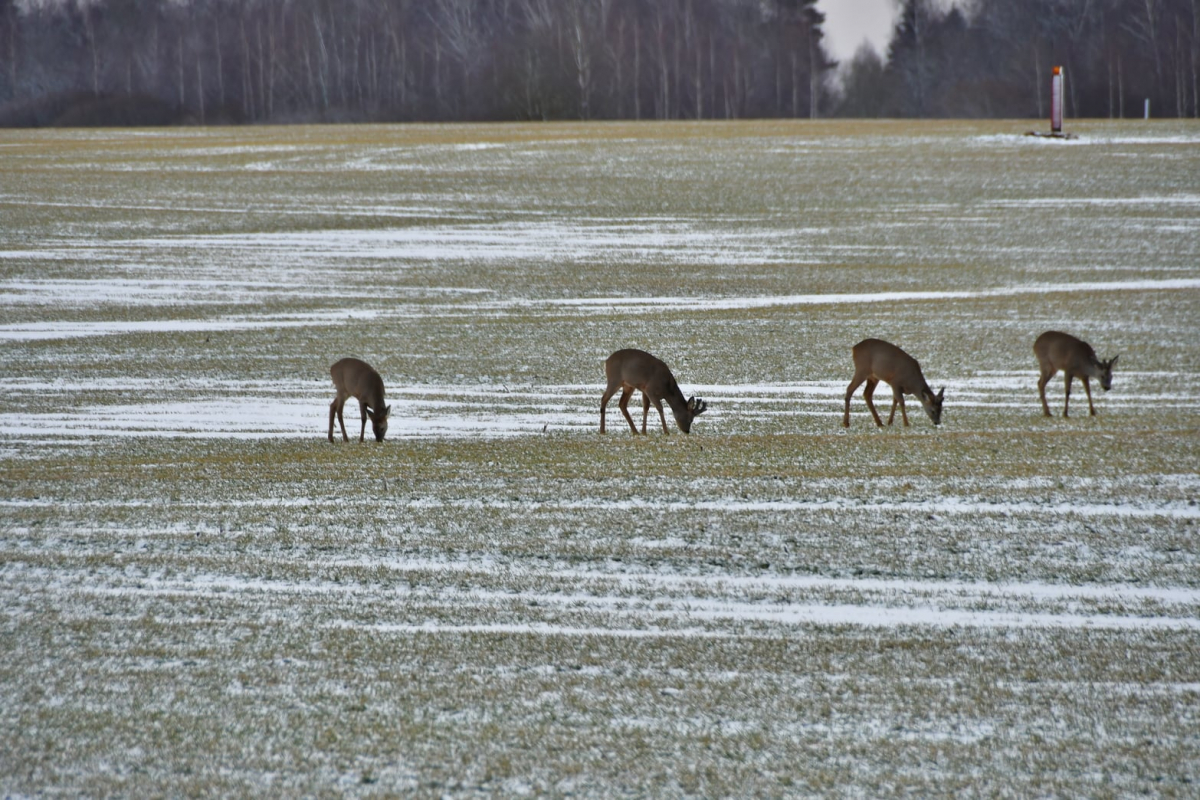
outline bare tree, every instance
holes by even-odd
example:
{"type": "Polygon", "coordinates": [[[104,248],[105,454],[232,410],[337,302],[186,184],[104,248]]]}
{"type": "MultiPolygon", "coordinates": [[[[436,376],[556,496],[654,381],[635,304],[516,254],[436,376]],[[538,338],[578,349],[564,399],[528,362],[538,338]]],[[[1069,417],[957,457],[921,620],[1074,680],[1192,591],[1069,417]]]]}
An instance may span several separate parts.
{"type": "Polygon", "coordinates": [[[474,77],[482,61],[482,53],[485,36],[481,20],[483,4],[475,0],[436,0],[434,9],[428,13],[439,35],[437,45],[439,56],[441,46],[458,62],[460,69],[459,116],[467,116],[467,105],[472,93],[474,77]]]}
{"type": "Polygon", "coordinates": [[[567,40],[572,59],[578,91],[579,118],[585,120],[591,117],[590,109],[592,86],[592,46],[590,32],[594,30],[599,21],[594,14],[590,13],[594,8],[593,4],[584,0],[569,0],[566,4],[568,11],[568,30],[567,40]]]}

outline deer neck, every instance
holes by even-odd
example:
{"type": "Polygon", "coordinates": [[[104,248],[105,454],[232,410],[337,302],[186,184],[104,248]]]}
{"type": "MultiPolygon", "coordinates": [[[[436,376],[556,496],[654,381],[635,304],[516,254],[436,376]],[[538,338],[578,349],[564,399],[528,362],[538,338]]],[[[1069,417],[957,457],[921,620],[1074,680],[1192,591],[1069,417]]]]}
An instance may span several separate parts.
{"type": "Polygon", "coordinates": [[[919,367],[914,367],[903,382],[906,394],[922,397],[926,393],[933,394],[919,367]]]}
{"type": "Polygon", "coordinates": [[[376,386],[368,389],[361,398],[363,403],[374,413],[379,413],[383,411],[385,407],[384,391],[382,386],[376,386]]]}
{"type": "Polygon", "coordinates": [[[687,402],[677,385],[672,387],[672,391],[668,391],[663,398],[670,408],[677,419],[686,419],[690,414],[687,402]]]}

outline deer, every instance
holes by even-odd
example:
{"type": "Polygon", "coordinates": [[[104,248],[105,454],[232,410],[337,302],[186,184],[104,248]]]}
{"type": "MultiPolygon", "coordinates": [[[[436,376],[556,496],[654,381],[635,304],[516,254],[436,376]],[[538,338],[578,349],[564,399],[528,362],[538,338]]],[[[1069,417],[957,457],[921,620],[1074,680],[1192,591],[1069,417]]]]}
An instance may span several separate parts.
{"type": "Polygon", "coordinates": [[[638,431],[627,407],[633,391],[641,391],[643,400],[643,419],[641,433],[646,434],[648,412],[651,404],[658,410],[665,436],[669,433],[662,406],[664,399],[670,407],[679,428],[684,434],[689,434],[693,420],[707,409],[707,402],[697,397],[685,398],[668,366],[653,355],[639,349],[623,349],[615,352],[605,360],[605,370],[608,383],[601,402],[600,417],[600,434],[605,433],[605,417],[607,405],[614,394],[620,389],[619,407],[635,436],[638,431]]]}
{"type": "Polygon", "coordinates": [[[1090,416],[1096,416],[1090,388],[1090,378],[1097,378],[1105,392],[1112,386],[1112,369],[1118,357],[1105,361],[1098,359],[1094,350],[1089,344],[1069,334],[1057,331],[1046,331],[1036,338],[1033,349],[1039,363],[1040,373],[1038,388],[1044,416],[1052,416],[1046,399],[1045,388],[1049,380],[1060,370],[1064,371],[1065,379],[1064,408],[1063,417],[1068,419],[1070,390],[1073,379],[1078,378],[1082,381],[1088,401],[1090,416]]]}
{"type": "Polygon", "coordinates": [[[893,401],[887,424],[892,425],[897,405],[901,410],[904,427],[909,426],[904,400],[904,394],[914,395],[919,399],[925,411],[935,426],[940,425],[945,387],[935,395],[927,384],[918,361],[894,344],[878,339],[868,338],[855,345],[852,349],[855,372],[845,396],[843,427],[850,427],[850,405],[852,396],[860,384],[867,382],[863,397],[878,427],[884,426],[872,400],[875,389],[880,381],[888,383],[893,389],[893,401]]]}
{"type": "Polygon", "coordinates": [[[340,425],[343,441],[349,441],[343,419],[343,405],[352,395],[360,402],[360,442],[364,441],[366,421],[370,417],[376,442],[382,442],[387,431],[390,408],[384,401],[384,385],[380,376],[370,365],[356,358],[344,358],[333,364],[329,370],[336,389],[336,395],[329,409],[328,441],[332,443],[335,417],[340,425]]]}

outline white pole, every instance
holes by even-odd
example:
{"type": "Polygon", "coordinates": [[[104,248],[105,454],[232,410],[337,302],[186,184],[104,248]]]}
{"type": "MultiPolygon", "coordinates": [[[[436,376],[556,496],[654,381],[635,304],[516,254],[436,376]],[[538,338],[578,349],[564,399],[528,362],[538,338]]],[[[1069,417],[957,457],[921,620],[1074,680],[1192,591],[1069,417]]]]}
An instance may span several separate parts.
{"type": "Polygon", "coordinates": [[[1061,133],[1063,122],[1063,71],[1061,66],[1054,66],[1052,74],[1051,103],[1051,125],[1052,133],[1056,134],[1061,133]]]}

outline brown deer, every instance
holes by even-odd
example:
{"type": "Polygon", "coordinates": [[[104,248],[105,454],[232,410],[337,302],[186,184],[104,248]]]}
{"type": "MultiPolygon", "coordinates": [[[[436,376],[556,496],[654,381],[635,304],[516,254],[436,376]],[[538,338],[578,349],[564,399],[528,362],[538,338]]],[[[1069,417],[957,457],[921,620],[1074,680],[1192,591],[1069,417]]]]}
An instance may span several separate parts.
{"type": "Polygon", "coordinates": [[[706,401],[695,397],[685,399],[674,377],[666,364],[649,353],[635,349],[625,349],[614,352],[604,363],[608,384],[601,401],[600,432],[605,434],[605,415],[608,402],[618,389],[622,390],[619,402],[620,409],[634,433],[639,433],[626,407],[634,390],[641,391],[643,399],[643,420],[641,433],[645,435],[649,408],[652,403],[659,413],[665,435],[669,432],[661,403],[664,399],[672,410],[676,423],[682,432],[689,434],[693,420],[707,409],[706,401]]]}
{"type": "Polygon", "coordinates": [[[328,441],[333,442],[334,418],[339,423],[344,441],[349,441],[343,421],[343,407],[347,399],[352,396],[359,400],[361,421],[360,442],[364,440],[366,422],[369,415],[376,440],[382,442],[386,433],[391,407],[384,404],[384,385],[378,373],[365,362],[354,358],[344,358],[333,364],[330,370],[337,395],[330,405],[329,418],[328,441]]]}
{"type": "Polygon", "coordinates": [[[1074,378],[1081,378],[1088,400],[1090,415],[1096,416],[1090,389],[1090,378],[1097,378],[1105,392],[1112,386],[1112,369],[1118,359],[1117,355],[1105,362],[1098,359],[1093,348],[1085,342],[1071,335],[1056,331],[1048,331],[1041,334],[1034,343],[1033,350],[1039,362],[1040,374],[1038,385],[1044,416],[1052,416],[1045,395],[1046,384],[1061,369],[1065,376],[1065,389],[1063,417],[1067,419],[1071,385],[1074,378]]]}
{"type": "Polygon", "coordinates": [[[845,396],[844,427],[850,427],[850,400],[857,388],[865,381],[864,399],[876,423],[881,428],[883,424],[871,398],[879,381],[887,382],[893,388],[893,401],[887,424],[892,425],[897,404],[902,412],[903,426],[909,426],[904,401],[904,394],[916,395],[935,426],[940,424],[944,393],[944,386],[935,396],[924,378],[919,363],[899,347],[880,339],[866,339],[854,346],[852,350],[855,372],[845,396]]]}

